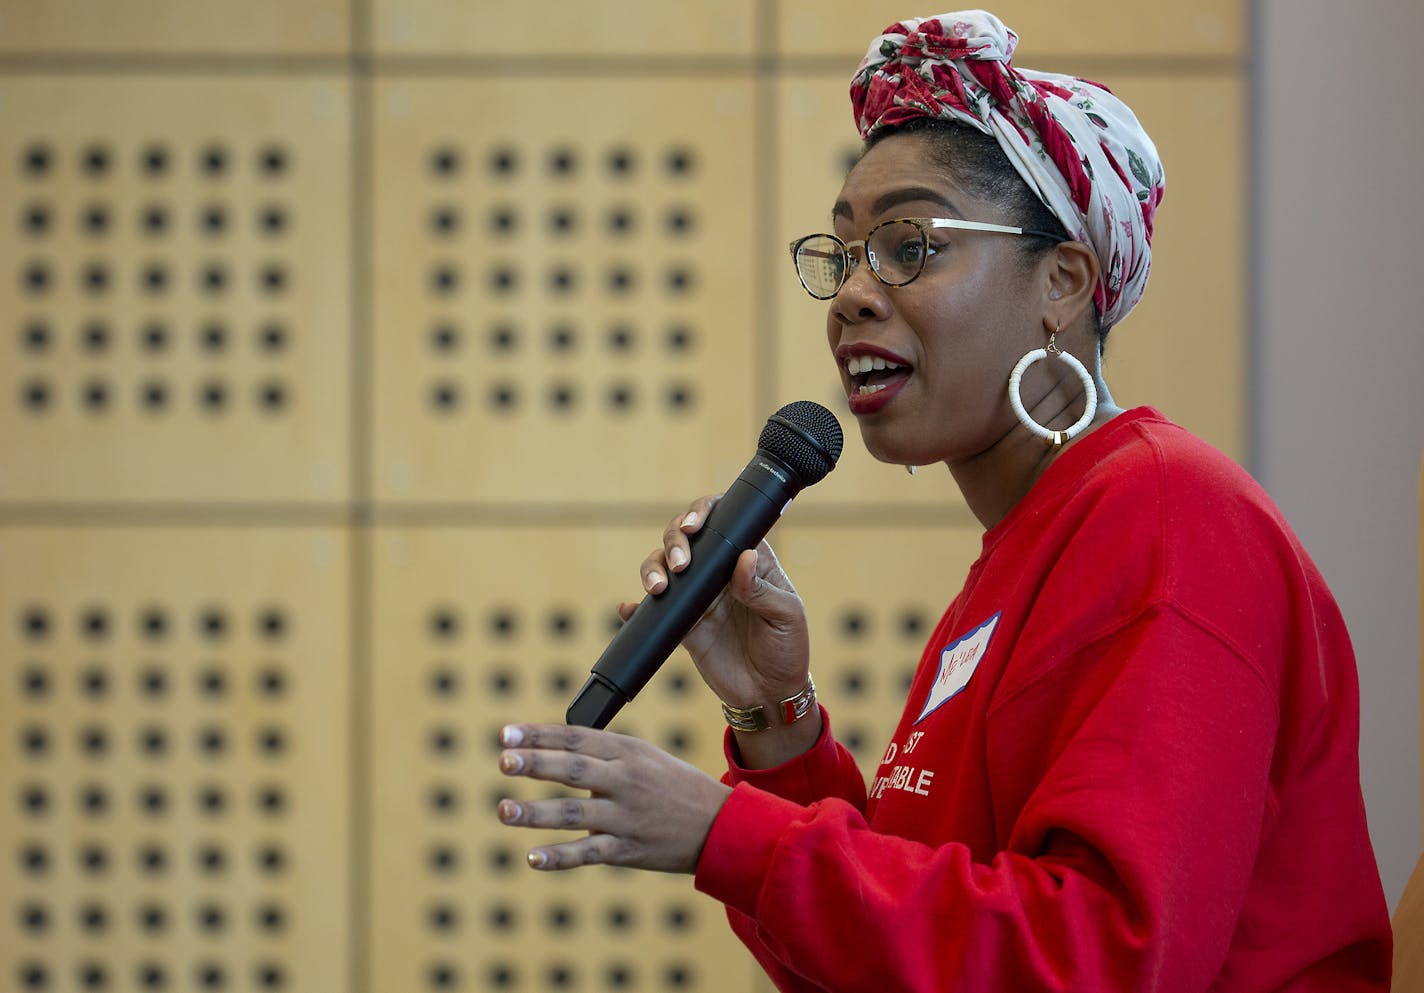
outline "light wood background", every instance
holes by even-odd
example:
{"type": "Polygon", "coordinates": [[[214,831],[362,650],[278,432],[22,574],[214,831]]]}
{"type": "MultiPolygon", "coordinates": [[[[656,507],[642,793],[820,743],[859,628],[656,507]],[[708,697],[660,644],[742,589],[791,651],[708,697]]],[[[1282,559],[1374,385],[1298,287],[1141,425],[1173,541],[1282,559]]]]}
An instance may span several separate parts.
{"type": "MultiPolygon", "coordinates": [[[[766,990],[713,904],[682,879],[600,870],[548,877],[522,867],[527,839],[494,823],[496,731],[508,719],[557,719],[612,631],[612,604],[637,593],[636,565],[687,498],[723,487],[749,456],[765,416],[795,398],[826,402],[851,432],[840,468],[796,503],[776,544],[810,606],[821,693],[867,767],[880,755],[921,643],[979,550],[979,532],[944,475],[876,465],[859,447],[822,340],[823,307],[801,293],[783,251],[791,237],[822,226],[855,143],[844,85],[870,38],[894,19],[933,12],[877,2],[771,0],[684,4],[598,0],[525,7],[482,0],[0,1],[0,754],[0,990],[766,990]]],[[[1239,458],[1243,442],[1243,24],[1238,0],[1153,10],[1114,0],[1067,8],[1018,1],[999,10],[1021,37],[1020,63],[1099,78],[1137,110],[1167,162],[1152,284],[1140,309],[1109,340],[1107,376],[1121,404],[1151,403],[1239,458]]],[[[616,723],[715,772],[722,734],[715,702],[678,657],[616,723]]]]}

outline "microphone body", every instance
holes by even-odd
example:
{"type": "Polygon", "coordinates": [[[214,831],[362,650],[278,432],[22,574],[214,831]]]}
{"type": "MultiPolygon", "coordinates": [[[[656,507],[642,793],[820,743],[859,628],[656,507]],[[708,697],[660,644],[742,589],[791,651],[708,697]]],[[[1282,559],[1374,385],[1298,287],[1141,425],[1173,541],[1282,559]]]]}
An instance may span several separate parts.
{"type": "Polygon", "coordinates": [[[593,667],[591,675],[567,709],[567,724],[601,728],[643,688],[729,582],[741,552],[758,546],[797,493],[829,472],[841,452],[840,426],[825,408],[804,401],[786,407],[769,421],[756,454],[710,512],[702,528],[690,537],[691,563],[680,573],[667,572],[667,585],[661,593],[647,595],[627,622],[621,627],[593,667]],[[831,437],[820,437],[783,414],[804,406],[827,418],[833,430],[827,431],[824,420],[812,426],[831,437]],[[783,434],[790,441],[778,443],[783,434]]]}

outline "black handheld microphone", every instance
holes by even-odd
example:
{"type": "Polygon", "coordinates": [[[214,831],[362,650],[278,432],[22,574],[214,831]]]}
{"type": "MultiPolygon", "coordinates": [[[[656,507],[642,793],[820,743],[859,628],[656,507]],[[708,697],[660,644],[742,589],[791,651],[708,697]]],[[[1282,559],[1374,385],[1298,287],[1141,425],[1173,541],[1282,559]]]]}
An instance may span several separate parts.
{"type": "Polygon", "coordinates": [[[759,438],[757,453],[711,511],[703,527],[689,539],[693,560],[680,574],[668,571],[666,588],[656,595],[648,594],[592,667],[592,674],[567,709],[567,724],[602,728],[632,699],[671,654],[730,580],[740,553],[757,546],[799,491],[823,479],[834,467],[844,444],[840,424],[831,412],[811,401],[797,401],[783,407],[769,419],[759,438]]]}

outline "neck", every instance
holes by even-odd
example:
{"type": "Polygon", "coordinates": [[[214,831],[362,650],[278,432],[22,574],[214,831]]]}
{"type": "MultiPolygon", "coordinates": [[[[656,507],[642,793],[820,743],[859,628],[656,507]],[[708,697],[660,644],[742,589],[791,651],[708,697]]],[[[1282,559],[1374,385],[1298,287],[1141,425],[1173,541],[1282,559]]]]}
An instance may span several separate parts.
{"type": "MultiPolygon", "coordinates": [[[[1028,492],[1057,457],[1080,440],[1122,412],[1114,403],[1099,372],[1093,375],[1099,400],[1093,421],[1071,440],[1059,446],[1050,445],[1014,420],[1012,428],[985,451],[965,459],[946,463],[971,512],[987,531],[998,524],[1028,492]]],[[[1061,381],[1041,400],[1028,409],[1030,416],[1051,430],[1065,430],[1080,417],[1086,403],[1081,383],[1070,375],[1068,380],[1061,381]]]]}

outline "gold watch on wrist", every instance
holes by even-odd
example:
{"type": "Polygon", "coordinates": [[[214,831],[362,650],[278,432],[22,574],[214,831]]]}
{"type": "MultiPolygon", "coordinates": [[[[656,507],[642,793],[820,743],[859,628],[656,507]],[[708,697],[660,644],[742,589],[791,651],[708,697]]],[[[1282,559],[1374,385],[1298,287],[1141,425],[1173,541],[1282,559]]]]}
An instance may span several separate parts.
{"type": "MultiPolygon", "coordinates": [[[[767,708],[763,705],[747,708],[738,708],[722,702],[722,711],[727,722],[734,730],[746,732],[760,732],[770,729],[772,725],[767,715],[767,708]]],[[[799,693],[778,702],[776,709],[782,725],[791,725],[805,717],[816,703],[816,691],[813,679],[808,672],[806,685],[799,693]]]]}

